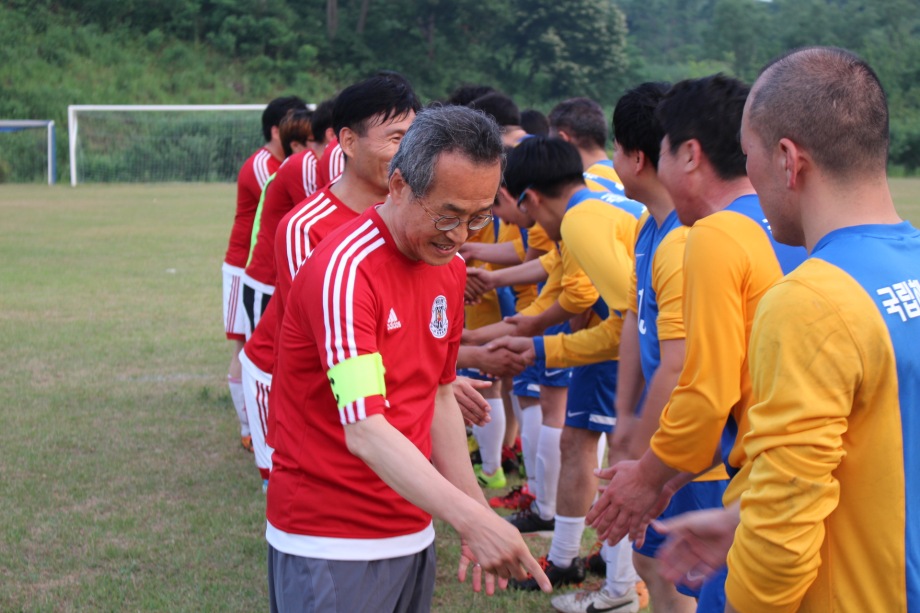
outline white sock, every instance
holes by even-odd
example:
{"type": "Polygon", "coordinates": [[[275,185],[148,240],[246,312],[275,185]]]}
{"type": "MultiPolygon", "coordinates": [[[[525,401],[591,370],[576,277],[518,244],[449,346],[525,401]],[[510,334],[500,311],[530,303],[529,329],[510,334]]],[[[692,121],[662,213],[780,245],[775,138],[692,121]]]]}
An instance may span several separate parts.
{"type": "Polygon", "coordinates": [[[536,476],[539,483],[536,502],[540,517],[546,520],[552,519],[555,515],[556,505],[556,499],[561,463],[560,441],[562,429],[541,425],[537,449],[536,460],[537,467],[536,476]]]}
{"type": "Polygon", "coordinates": [[[633,565],[632,558],[633,551],[629,539],[625,537],[615,545],[611,546],[606,543],[602,546],[601,554],[606,563],[606,574],[605,589],[612,597],[624,596],[628,590],[635,587],[640,578],[633,565]]]}
{"type": "Polygon", "coordinates": [[[598,442],[597,455],[597,468],[603,468],[606,457],[607,447],[607,436],[603,433],[599,438],[598,442]]]}
{"type": "Polygon", "coordinates": [[[542,410],[540,404],[536,404],[522,409],[518,418],[520,426],[523,457],[527,479],[528,488],[534,496],[540,489],[541,485],[537,477],[537,459],[538,447],[542,422],[542,410]]]}
{"type": "Polygon", "coordinates": [[[566,568],[570,566],[579,553],[582,535],[585,528],[585,517],[568,517],[556,515],[554,532],[549,552],[547,557],[556,567],[566,568]]]}
{"type": "Polygon", "coordinates": [[[229,374],[227,378],[231,397],[235,409],[239,419],[241,436],[244,437],[250,435],[250,429],[246,409],[244,397],[244,393],[241,379],[232,377],[229,374]]]}
{"type": "Polygon", "coordinates": [[[490,475],[495,473],[501,465],[501,455],[506,423],[503,403],[501,398],[487,398],[486,400],[490,406],[491,421],[484,426],[473,426],[473,433],[478,443],[482,461],[482,468],[483,472],[490,475]]]}

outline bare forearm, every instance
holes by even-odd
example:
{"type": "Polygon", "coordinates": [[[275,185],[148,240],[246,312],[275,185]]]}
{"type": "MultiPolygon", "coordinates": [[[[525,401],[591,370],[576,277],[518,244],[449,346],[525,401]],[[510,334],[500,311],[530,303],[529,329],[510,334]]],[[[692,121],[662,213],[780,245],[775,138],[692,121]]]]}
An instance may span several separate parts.
{"type": "Polygon", "coordinates": [[[388,485],[410,502],[434,516],[444,520],[462,532],[460,528],[480,507],[480,503],[455,486],[438,471],[407,438],[398,431],[381,415],[374,415],[364,420],[345,426],[346,442],[350,451],[364,461],[388,485]]]}
{"type": "Polygon", "coordinates": [[[548,274],[538,259],[526,261],[522,264],[499,270],[493,272],[493,280],[495,286],[505,286],[531,284],[541,283],[548,278],[548,274]]]}

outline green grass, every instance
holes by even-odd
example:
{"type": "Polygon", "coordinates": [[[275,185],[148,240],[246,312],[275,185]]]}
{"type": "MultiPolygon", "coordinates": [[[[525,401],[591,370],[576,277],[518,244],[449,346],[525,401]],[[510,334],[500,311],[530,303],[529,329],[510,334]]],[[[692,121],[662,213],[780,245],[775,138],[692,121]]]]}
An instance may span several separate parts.
{"type": "MultiPolygon", "coordinates": [[[[90,610],[249,611],[266,609],[264,499],[251,456],[239,449],[235,419],[224,381],[230,350],[223,337],[220,310],[220,267],[233,215],[235,188],[231,185],[96,186],[3,186],[0,190],[0,392],[4,401],[0,414],[0,611],[55,611],[90,610]]],[[[490,599],[456,583],[457,546],[450,528],[439,526],[439,569],[435,611],[549,611],[548,599],[538,594],[504,593],[490,599]]],[[[896,202],[903,215],[920,225],[920,179],[892,180],[896,202]]],[[[547,540],[530,538],[535,553],[546,553],[547,540]]]]}

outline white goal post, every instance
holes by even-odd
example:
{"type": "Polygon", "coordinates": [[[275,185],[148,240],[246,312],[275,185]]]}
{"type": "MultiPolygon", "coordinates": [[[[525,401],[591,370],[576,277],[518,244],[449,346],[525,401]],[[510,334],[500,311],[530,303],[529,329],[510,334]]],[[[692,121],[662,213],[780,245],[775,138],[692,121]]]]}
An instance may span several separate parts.
{"type": "Polygon", "coordinates": [[[16,132],[29,129],[45,129],[47,132],[47,180],[49,185],[53,185],[56,180],[56,157],[55,122],[52,120],[0,120],[0,132],[16,132]]]}
{"type": "MultiPolygon", "coordinates": [[[[79,180],[78,165],[82,149],[81,136],[87,141],[86,135],[81,135],[80,128],[81,115],[88,120],[90,113],[107,113],[127,117],[129,113],[161,113],[174,112],[183,117],[201,112],[256,111],[260,112],[267,108],[265,104],[239,105],[69,105],[68,111],[69,158],[71,185],[76,186],[79,180]]],[[[129,156],[139,157],[160,153],[163,158],[173,154],[172,162],[179,168],[188,162],[182,158],[183,153],[180,149],[174,153],[154,150],[154,148],[167,148],[175,145],[176,136],[171,134],[166,142],[152,144],[144,143],[134,137],[140,128],[133,126],[124,126],[110,141],[95,143],[97,150],[110,153],[113,159],[118,160],[118,151],[113,149],[116,144],[126,147],[129,156]]],[[[247,133],[250,129],[255,145],[247,144],[244,157],[234,161],[237,169],[244,159],[262,142],[260,116],[254,116],[252,122],[247,122],[247,133]]],[[[194,145],[199,148],[210,146],[207,139],[212,138],[206,134],[198,136],[198,142],[194,145]]],[[[140,180],[158,180],[141,178],[140,180]]]]}

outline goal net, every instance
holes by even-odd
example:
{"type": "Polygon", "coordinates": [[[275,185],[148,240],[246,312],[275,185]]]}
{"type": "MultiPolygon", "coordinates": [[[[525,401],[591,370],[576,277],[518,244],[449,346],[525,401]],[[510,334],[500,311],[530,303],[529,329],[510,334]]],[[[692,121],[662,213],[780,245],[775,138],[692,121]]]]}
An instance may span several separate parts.
{"type": "Polygon", "coordinates": [[[71,185],[86,182],[235,182],[241,163],[265,142],[261,130],[261,115],[266,105],[73,105],[68,107],[71,185]]]}
{"type": "Polygon", "coordinates": [[[46,181],[50,185],[56,181],[55,121],[50,120],[0,120],[0,182],[21,183],[46,181]]]}

